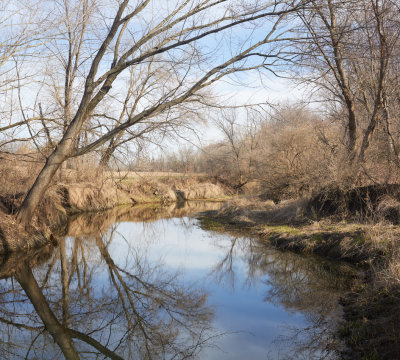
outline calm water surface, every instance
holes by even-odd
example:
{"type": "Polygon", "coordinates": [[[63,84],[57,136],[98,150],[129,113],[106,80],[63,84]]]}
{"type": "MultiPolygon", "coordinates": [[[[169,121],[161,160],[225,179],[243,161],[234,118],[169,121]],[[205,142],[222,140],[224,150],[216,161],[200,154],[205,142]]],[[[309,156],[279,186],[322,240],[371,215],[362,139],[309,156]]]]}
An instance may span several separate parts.
{"type": "Polygon", "coordinates": [[[137,208],[120,210],[101,215],[73,218],[60,235],[58,247],[49,246],[39,252],[3,259],[0,269],[0,335],[2,359],[56,359],[63,358],[100,359],[104,358],[125,359],[180,359],[189,358],[212,359],[316,359],[335,358],[335,350],[341,345],[331,336],[340,314],[337,298],[350,286],[354,272],[351,268],[315,258],[280,252],[266,247],[257,240],[202,230],[197,219],[187,215],[220,205],[200,203],[180,208],[137,208]]]}

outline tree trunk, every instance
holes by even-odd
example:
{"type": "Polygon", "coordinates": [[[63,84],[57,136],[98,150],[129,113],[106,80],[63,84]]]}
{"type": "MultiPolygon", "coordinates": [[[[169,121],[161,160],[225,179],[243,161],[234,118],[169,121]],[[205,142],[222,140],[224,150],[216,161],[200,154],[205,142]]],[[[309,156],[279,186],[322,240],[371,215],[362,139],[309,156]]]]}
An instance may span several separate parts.
{"type": "Polygon", "coordinates": [[[104,151],[102,155],[99,163],[101,167],[105,168],[107,167],[112,155],[114,152],[116,148],[115,142],[114,139],[112,139],[109,144],[106,150],[104,151]]]}
{"type": "Polygon", "coordinates": [[[121,139],[125,131],[121,131],[119,134],[111,139],[109,144],[107,148],[103,153],[101,157],[100,164],[101,167],[107,167],[109,162],[121,139]]]}
{"type": "Polygon", "coordinates": [[[17,213],[17,220],[26,227],[29,223],[33,215],[33,213],[39,204],[53,177],[63,161],[67,159],[70,152],[70,146],[66,146],[61,143],[53,152],[46,161],[45,165],[39,174],[26,196],[17,213]]]}
{"type": "Polygon", "coordinates": [[[69,158],[72,152],[75,140],[80,132],[83,123],[85,119],[85,114],[87,109],[85,105],[81,105],[83,109],[79,109],[77,114],[65,133],[62,139],[58,145],[47,159],[45,164],[26,196],[17,213],[17,221],[26,227],[27,227],[30,222],[34,212],[42,199],[54,175],[64,161],[69,158]]]}
{"type": "Polygon", "coordinates": [[[79,356],[73,344],[72,339],[69,333],[58,321],[48,304],[29,267],[25,263],[16,273],[16,278],[27,295],[44,324],[46,329],[47,329],[61,349],[66,359],[79,360],[79,356]]]}

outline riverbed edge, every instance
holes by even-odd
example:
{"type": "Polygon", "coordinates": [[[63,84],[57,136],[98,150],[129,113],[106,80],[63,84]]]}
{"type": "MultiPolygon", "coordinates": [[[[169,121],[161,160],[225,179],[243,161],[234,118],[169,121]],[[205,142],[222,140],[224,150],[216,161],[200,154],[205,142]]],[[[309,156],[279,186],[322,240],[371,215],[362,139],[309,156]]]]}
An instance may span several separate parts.
{"type": "Polygon", "coordinates": [[[197,215],[201,227],[208,230],[219,232],[226,232],[238,236],[249,236],[257,238],[266,244],[283,251],[291,251],[297,253],[320,256],[324,258],[350,263],[360,268],[363,280],[361,284],[357,283],[353,289],[340,299],[340,304],[343,309],[343,319],[337,330],[337,336],[346,344],[340,355],[345,360],[356,359],[370,360],[383,359],[395,359],[400,358],[400,285],[392,283],[384,283],[374,280],[376,270],[384,271],[388,251],[385,246],[377,247],[368,241],[364,235],[368,225],[362,224],[349,224],[344,231],[337,231],[337,227],[330,221],[321,227],[330,227],[317,231],[309,225],[266,224],[262,222],[232,221],[231,217],[224,215],[219,211],[209,211],[197,215]]]}
{"type": "Polygon", "coordinates": [[[232,197],[232,191],[228,188],[214,179],[197,176],[190,176],[185,174],[181,176],[155,178],[154,176],[130,178],[125,176],[120,178],[111,177],[102,175],[91,181],[65,181],[68,179],[60,179],[48,189],[29,225],[25,227],[17,222],[15,215],[25,195],[24,191],[13,194],[0,194],[0,255],[4,255],[39,248],[51,242],[55,242],[57,237],[57,229],[62,227],[67,220],[68,216],[109,210],[122,206],[131,206],[148,204],[156,206],[196,200],[207,201],[226,201],[232,197]]]}

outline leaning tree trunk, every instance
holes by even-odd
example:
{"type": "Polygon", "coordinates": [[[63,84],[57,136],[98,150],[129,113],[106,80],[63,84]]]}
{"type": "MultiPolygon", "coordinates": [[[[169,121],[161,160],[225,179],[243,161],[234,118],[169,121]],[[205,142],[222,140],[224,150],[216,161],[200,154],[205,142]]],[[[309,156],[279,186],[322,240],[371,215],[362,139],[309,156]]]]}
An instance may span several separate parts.
{"type": "Polygon", "coordinates": [[[117,136],[112,138],[107,148],[103,153],[100,160],[100,166],[104,168],[107,167],[112,156],[118,146],[121,139],[125,131],[121,131],[117,136]]]}
{"type": "Polygon", "coordinates": [[[30,222],[34,212],[44,195],[49,186],[52,179],[56,172],[64,161],[69,158],[72,152],[75,141],[85,119],[84,115],[85,111],[83,111],[76,115],[74,119],[70,124],[62,139],[50,156],[48,157],[44,166],[26,196],[17,213],[17,221],[26,227],[30,222]]]}
{"type": "Polygon", "coordinates": [[[28,265],[24,264],[15,274],[17,280],[31,301],[36,311],[42,320],[46,328],[52,336],[55,342],[58,344],[67,360],[79,360],[79,356],[75,348],[70,334],[67,329],[61,325],[50,308],[47,302],[28,265]]]}
{"type": "Polygon", "coordinates": [[[33,185],[27,194],[17,213],[17,220],[26,227],[29,223],[35,210],[39,204],[53,177],[60,166],[68,157],[71,151],[72,145],[64,144],[60,143],[49,157],[46,162],[43,168],[37,177],[33,185]]]}

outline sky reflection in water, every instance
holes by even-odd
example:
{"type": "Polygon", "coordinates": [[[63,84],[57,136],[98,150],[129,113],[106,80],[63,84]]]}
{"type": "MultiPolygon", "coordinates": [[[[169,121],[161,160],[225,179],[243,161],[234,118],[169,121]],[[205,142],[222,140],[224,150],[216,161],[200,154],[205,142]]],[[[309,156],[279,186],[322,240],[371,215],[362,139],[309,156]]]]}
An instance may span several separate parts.
{"type": "MultiPolygon", "coordinates": [[[[120,223],[116,229],[118,235],[110,250],[115,258],[122,258],[126,252],[126,240],[136,249],[141,248],[146,251],[149,261],[161,261],[168,269],[182,273],[186,284],[193,285],[206,290],[208,294],[208,301],[216,310],[213,325],[218,332],[225,334],[215,342],[212,348],[202,352],[202,358],[211,359],[244,359],[249,356],[253,359],[273,359],[291,357],[297,349],[287,350],[292,344],[286,341],[297,331],[313,325],[305,314],[292,307],[285,306],[280,303],[266,300],[274,285],[269,273],[251,262],[249,251],[251,247],[268,262],[274,262],[275,257],[292,257],[307,260],[298,255],[286,254],[260,246],[257,241],[246,238],[237,238],[227,235],[202,230],[196,220],[188,218],[162,220],[152,223],[120,223]],[[255,265],[256,269],[251,268],[255,265]]],[[[303,356],[319,358],[328,355],[318,349],[311,349],[311,353],[303,356]]],[[[326,317],[336,315],[331,303],[326,317]],[[333,310],[331,315],[329,310],[333,310]]],[[[304,269],[298,268],[300,274],[304,269]]],[[[329,290],[331,284],[326,284],[329,290]]]]}
{"type": "Polygon", "coordinates": [[[71,220],[66,238],[61,238],[59,246],[14,259],[10,257],[4,260],[0,269],[1,279],[0,304],[1,358],[51,359],[66,356],[92,359],[107,356],[117,358],[158,358],[177,359],[196,356],[202,359],[308,359],[334,356],[334,352],[328,353],[323,350],[331,338],[332,321],[338,312],[337,299],[350,284],[353,272],[351,268],[316,259],[269,249],[254,239],[242,238],[202,230],[194,218],[173,216],[185,214],[179,209],[170,209],[167,215],[160,209],[138,209],[103,217],[90,216],[71,220]]]}

